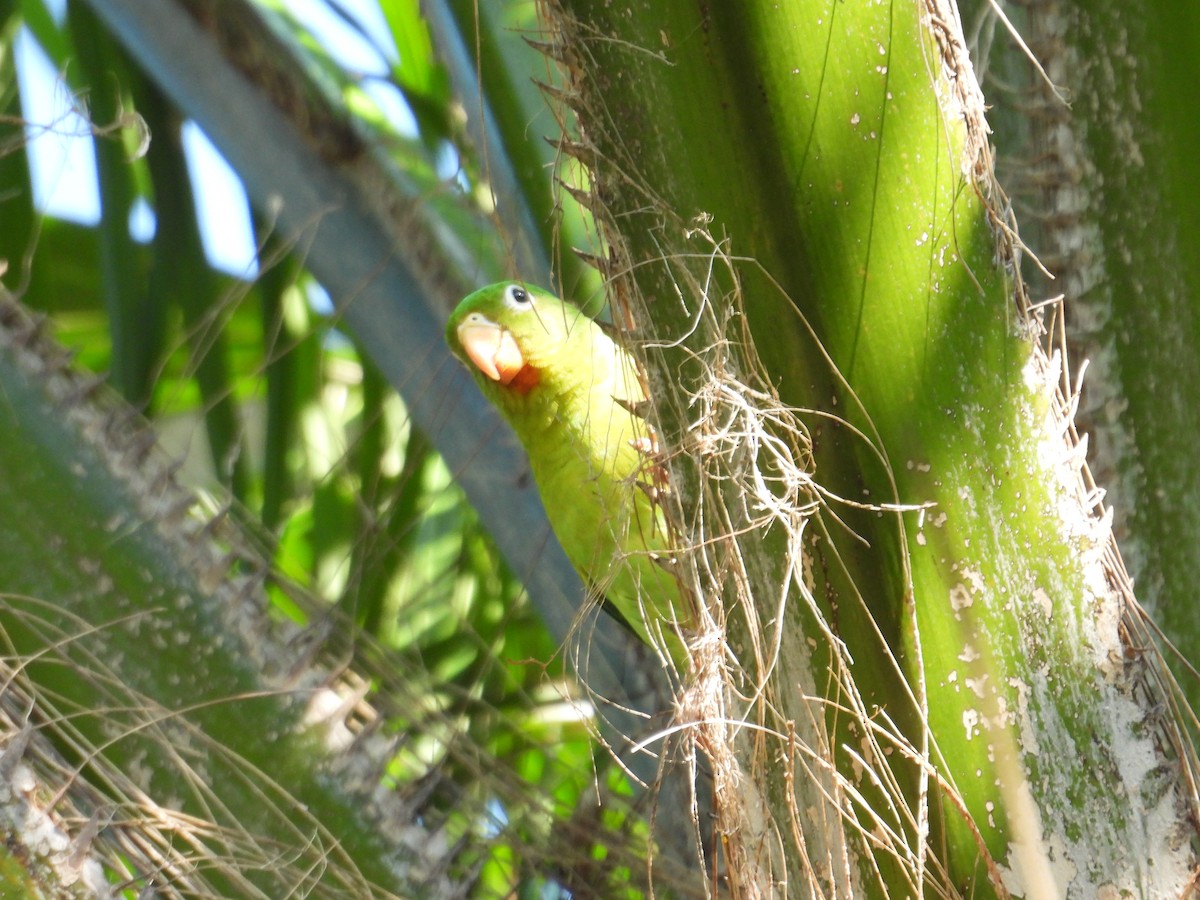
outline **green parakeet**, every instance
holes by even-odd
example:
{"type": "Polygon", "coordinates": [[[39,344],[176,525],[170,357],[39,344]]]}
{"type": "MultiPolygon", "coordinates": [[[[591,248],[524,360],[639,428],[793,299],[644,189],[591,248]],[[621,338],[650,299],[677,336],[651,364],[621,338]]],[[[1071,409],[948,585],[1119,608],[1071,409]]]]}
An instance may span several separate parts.
{"type": "Polygon", "coordinates": [[[643,640],[666,649],[681,671],[686,671],[686,655],[677,630],[689,628],[676,579],[663,567],[671,553],[664,515],[653,499],[665,485],[664,471],[655,464],[653,431],[637,413],[646,399],[634,360],[581,311],[543,290],[507,281],[486,287],[461,300],[447,326],[447,340],[454,354],[470,369],[486,397],[501,411],[523,443],[550,522],[570,560],[589,588],[609,601],[643,640]]]}

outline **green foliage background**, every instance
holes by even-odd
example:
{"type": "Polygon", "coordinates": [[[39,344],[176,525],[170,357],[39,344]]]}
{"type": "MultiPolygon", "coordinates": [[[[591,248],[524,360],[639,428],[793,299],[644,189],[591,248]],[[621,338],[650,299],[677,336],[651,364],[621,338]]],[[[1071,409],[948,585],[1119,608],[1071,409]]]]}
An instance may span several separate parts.
{"type": "MultiPolygon", "coordinates": [[[[968,131],[945,112],[945,91],[970,87],[939,55],[960,11],[941,3],[665,5],[655,11],[586,3],[380,2],[392,52],[384,75],[360,73],[332,56],[307,19],[274,2],[71,0],[61,18],[42,0],[0,0],[0,248],[7,289],[75,354],[71,370],[24,313],[5,305],[1,561],[8,745],[31,763],[44,801],[77,776],[62,827],[132,896],[149,882],[179,893],[278,896],[283,891],[510,896],[700,890],[685,785],[642,791],[659,766],[629,744],[657,733],[672,702],[663,674],[605,617],[576,616],[581,589],[549,535],[518,450],[444,354],[439,328],[454,301],[477,285],[511,275],[547,284],[598,312],[611,296],[631,303],[642,337],[680,337],[679,287],[712,260],[682,237],[700,216],[736,261],[715,281],[734,292],[769,385],[788,406],[836,413],[858,431],[828,426],[814,453],[822,485],[843,498],[911,507],[899,516],[843,506],[817,529],[814,603],[787,625],[800,640],[832,621],[838,638],[771,684],[773,738],[808,719],[830,741],[820,774],[842,797],[846,868],[804,860],[791,787],[732,738],[733,755],[760,790],[782,848],[765,871],[811,890],[1004,897],[1012,885],[1073,895],[1107,883],[1152,894],[1180,876],[1147,863],[1139,810],[1195,806],[1187,702],[1195,698],[1196,446],[1197,193],[1188,165],[1197,14],[1164,2],[1136,15],[1118,4],[1043,4],[1009,12],[1071,107],[1055,98],[987,3],[960,10],[987,102],[1005,198],[959,167],[968,131]],[[1037,345],[1094,361],[1081,405],[1100,487],[1114,489],[1116,530],[1143,600],[1179,648],[1172,685],[1141,617],[1125,618],[1110,649],[1142,678],[1131,702],[1090,629],[1097,558],[1119,575],[1122,564],[1092,532],[1066,534],[1042,431],[1051,400],[1028,381],[1037,345]],[[22,28],[44,49],[91,126],[104,216],[95,228],[43,216],[32,207],[26,142],[33,130],[65,125],[25,120],[12,49],[22,28]],[[180,128],[199,120],[248,187],[260,254],[253,278],[214,271],[203,251],[180,128]],[[977,740],[958,670],[991,687],[984,702],[1023,711],[977,740]],[[897,752],[879,771],[895,791],[863,782],[859,738],[878,722],[897,752]],[[415,133],[391,120],[373,87],[395,90],[413,113],[415,133]],[[1129,772],[1120,751],[1130,739],[1156,747],[1150,772],[1129,772]],[[1067,301],[1042,307],[1048,338],[1021,329],[1030,306],[1061,290],[1067,301]],[[155,236],[142,244],[128,230],[139,201],[154,209],[155,236]],[[1018,845],[1038,864],[1066,857],[1076,873],[1021,871],[1018,845]],[[839,715],[847,683],[861,694],[864,719],[839,715]],[[961,619],[954,589],[973,577],[975,611],[961,619]],[[950,519],[936,530],[910,508],[931,502],[950,519]],[[997,232],[1019,222],[1011,256],[997,259],[997,232]],[[173,753],[181,734],[204,737],[194,758],[173,753]],[[153,821],[157,800],[197,820],[153,821]],[[169,865],[138,848],[143,828],[169,865]],[[827,684],[822,706],[796,684],[827,684]],[[1032,827],[1018,781],[1039,810],[1032,827]]],[[[649,349],[644,359],[663,396],[679,402],[689,388],[679,357],[649,349]]],[[[664,402],[659,412],[683,446],[688,408],[664,402]]],[[[330,3],[331,14],[361,31],[351,11],[330,3]]],[[[762,572],[782,576],[765,540],[762,572]]],[[[1094,491],[1083,514],[1108,514],[1094,491]]],[[[774,598],[755,590],[766,622],[774,598]]],[[[1175,849],[1196,839],[1180,824],[1175,849]]]]}

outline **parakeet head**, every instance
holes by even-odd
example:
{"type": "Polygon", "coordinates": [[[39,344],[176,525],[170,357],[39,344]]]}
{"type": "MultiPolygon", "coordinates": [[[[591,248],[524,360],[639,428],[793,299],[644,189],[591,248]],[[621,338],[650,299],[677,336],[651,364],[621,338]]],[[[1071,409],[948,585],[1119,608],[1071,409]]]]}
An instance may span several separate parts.
{"type": "Polygon", "coordinates": [[[483,382],[523,396],[545,382],[547,373],[570,371],[576,367],[562,364],[579,363],[578,353],[591,353],[586,340],[588,329],[596,327],[582,312],[545,291],[516,282],[506,282],[488,286],[467,296],[457,307],[449,321],[446,334],[449,346],[457,357],[482,376],[483,382]]]}

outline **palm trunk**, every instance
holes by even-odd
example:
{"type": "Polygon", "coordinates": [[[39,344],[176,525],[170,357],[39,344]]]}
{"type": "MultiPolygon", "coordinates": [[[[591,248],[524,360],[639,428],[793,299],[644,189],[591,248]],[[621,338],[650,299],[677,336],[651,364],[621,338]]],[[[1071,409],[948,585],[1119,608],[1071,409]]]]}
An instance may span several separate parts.
{"type": "Polygon", "coordinates": [[[729,747],[713,748],[713,731],[698,714],[692,737],[756,791],[717,793],[719,825],[744,825],[770,811],[761,839],[776,852],[745,846],[745,830],[726,833],[732,879],[757,887],[783,881],[829,895],[865,882],[881,891],[1090,896],[1106,884],[1150,894],[1182,889],[1190,864],[1192,754],[1180,723],[1159,713],[1171,703],[1161,659],[1143,643],[1144,627],[1072,422],[1075,397],[1052,330],[1059,308],[1032,303],[1020,274],[1021,244],[992,165],[984,108],[954,9],[947,4],[855,5],[747,3],[737,7],[568,3],[544,11],[556,34],[548,51],[564,68],[579,135],[563,149],[588,164],[593,207],[610,251],[603,267],[613,300],[632,312],[631,344],[642,348],[680,491],[679,530],[700,574],[690,585],[730,637],[729,669],[701,668],[698,693],[728,717],[729,747]],[[805,460],[768,460],[765,442],[789,420],[769,403],[773,392],[813,436],[812,485],[789,492],[805,460]],[[735,414],[756,398],[760,416],[748,426],[735,414]],[[717,476],[745,486],[732,495],[709,484],[717,476]],[[806,520],[801,504],[816,494],[821,511],[806,520]],[[719,388],[727,394],[709,410],[697,406],[719,388]],[[788,553],[804,531],[804,557],[788,553]]]}

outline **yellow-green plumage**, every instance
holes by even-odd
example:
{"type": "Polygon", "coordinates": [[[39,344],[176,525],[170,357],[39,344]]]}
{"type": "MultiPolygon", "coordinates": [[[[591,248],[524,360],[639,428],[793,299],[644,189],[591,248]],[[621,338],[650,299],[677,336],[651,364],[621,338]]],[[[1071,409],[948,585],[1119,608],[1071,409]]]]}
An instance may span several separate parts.
{"type": "Polygon", "coordinates": [[[498,407],[525,446],[552,528],[584,582],[611,602],[643,640],[666,648],[679,667],[687,663],[676,625],[687,628],[676,581],[661,564],[670,551],[663,514],[651,498],[661,473],[649,456],[651,432],[645,422],[631,411],[646,400],[634,361],[581,311],[542,290],[507,281],[486,287],[466,297],[453,313],[446,331],[451,351],[470,368],[485,395],[498,407]]]}

